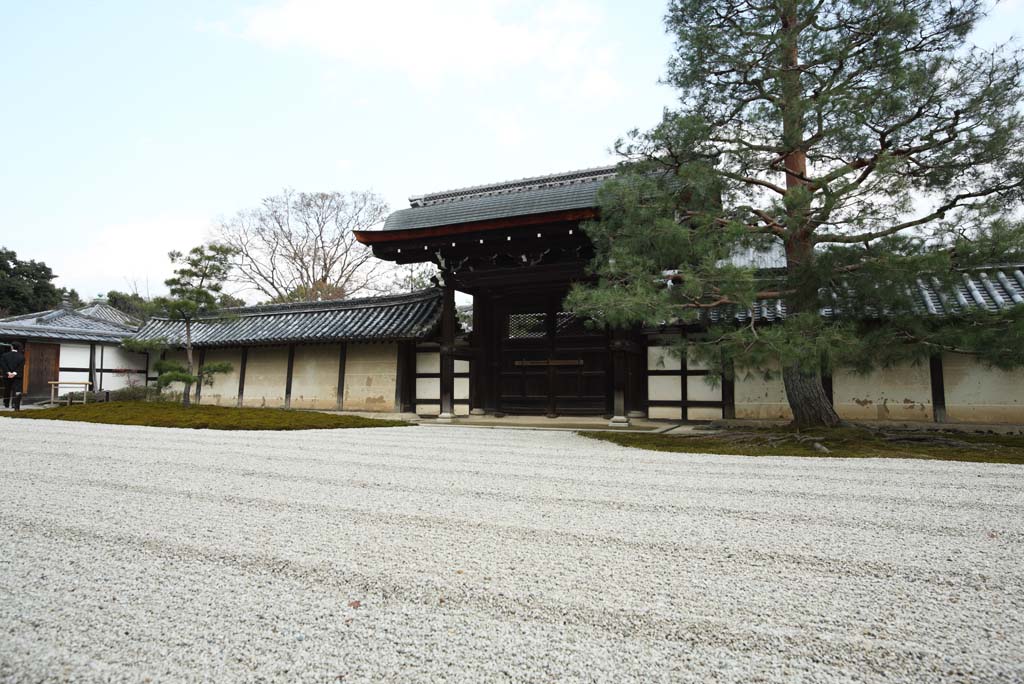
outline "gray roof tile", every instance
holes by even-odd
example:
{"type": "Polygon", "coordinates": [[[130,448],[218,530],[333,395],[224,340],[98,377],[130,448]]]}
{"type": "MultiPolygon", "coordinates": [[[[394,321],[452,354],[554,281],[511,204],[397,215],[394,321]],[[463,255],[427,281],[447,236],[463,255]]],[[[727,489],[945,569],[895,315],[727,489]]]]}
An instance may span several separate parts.
{"type": "Polygon", "coordinates": [[[132,335],[137,329],[133,326],[107,319],[88,315],[87,308],[76,310],[62,308],[10,317],[0,320],[0,337],[9,338],[28,338],[91,342],[118,342],[124,338],[132,335]]]}
{"type": "MultiPolygon", "coordinates": [[[[432,333],[440,319],[441,307],[441,290],[433,289],[404,295],[360,299],[247,307],[227,310],[227,317],[198,321],[192,325],[193,346],[199,347],[350,341],[389,341],[422,339],[432,333]]],[[[184,322],[153,318],[135,336],[140,339],[165,339],[174,345],[184,342],[184,322]]]]}
{"type": "Polygon", "coordinates": [[[597,207],[597,192],[604,182],[615,175],[615,167],[596,168],[446,191],[410,198],[411,208],[394,212],[387,219],[383,229],[387,231],[423,228],[576,209],[597,207]]]}
{"type": "MultiPolygon", "coordinates": [[[[917,304],[917,313],[936,315],[954,315],[969,309],[985,309],[993,312],[1007,309],[1024,303],[1024,265],[1001,266],[973,273],[962,273],[962,280],[952,292],[945,292],[938,281],[918,279],[916,291],[911,293],[917,304]]],[[[786,309],[783,300],[760,300],[752,310],[736,312],[732,315],[740,322],[749,321],[752,316],[755,321],[769,322],[786,318],[786,309]]],[[[717,322],[732,311],[733,307],[723,307],[709,311],[707,315],[710,320],[717,322]]],[[[842,314],[831,307],[822,308],[822,315],[832,317],[842,314]]]]}

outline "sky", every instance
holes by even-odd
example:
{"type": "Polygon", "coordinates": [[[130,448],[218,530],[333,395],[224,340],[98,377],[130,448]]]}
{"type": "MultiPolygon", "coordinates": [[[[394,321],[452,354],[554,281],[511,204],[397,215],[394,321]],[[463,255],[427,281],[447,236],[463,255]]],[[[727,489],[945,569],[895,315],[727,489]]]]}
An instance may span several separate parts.
{"type": "MultiPolygon", "coordinates": [[[[15,250],[20,258],[45,261],[58,275],[57,285],[75,288],[85,299],[115,289],[158,295],[170,273],[167,251],[188,249],[207,240],[218,221],[288,187],[301,191],[371,190],[382,195],[394,210],[406,207],[408,197],[427,192],[613,163],[610,146],[632,128],[649,128],[676,99],[671,89],[658,83],[673,49],[662,23],[666,0],[254,0],[0,1],[0,40],[5,55],[0,72],[0,245],[15,250]]],[[[988,46],[1024,32],[1024,0],[1002,2],[973,36],[976,43],[988,46]]]]}

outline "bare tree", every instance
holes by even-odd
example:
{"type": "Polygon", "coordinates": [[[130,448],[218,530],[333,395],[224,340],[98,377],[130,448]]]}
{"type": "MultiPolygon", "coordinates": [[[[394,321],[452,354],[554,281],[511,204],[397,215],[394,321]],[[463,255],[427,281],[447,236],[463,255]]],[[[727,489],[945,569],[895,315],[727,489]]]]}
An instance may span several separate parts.
{"type": "Polygon", "coordinates": [[[222,221],[216,232],[216,240],[236,250],[231,279],[277,302],[336,299],[382,293],[392,290],[391,278],[385,262],[375,259],[371,251],[356,241],[354,231],[369,229],[381,222],[389,211],[384,199],[369,191],[356,192],[304,193],[286,189],[281,194],[264,199],[260,207],[240,212],[230,219],[222,221]]]}

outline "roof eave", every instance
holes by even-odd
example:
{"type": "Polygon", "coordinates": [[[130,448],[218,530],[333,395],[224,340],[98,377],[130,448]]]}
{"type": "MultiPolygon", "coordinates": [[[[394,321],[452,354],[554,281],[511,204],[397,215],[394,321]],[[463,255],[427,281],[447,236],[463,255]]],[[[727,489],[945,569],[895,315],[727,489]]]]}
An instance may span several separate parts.
{"type": "Polygon", "coordinates": [[[581,221],[597,219],[598,215],[598,207],[583,208],[504,217],[486,220],[407,229],[368,231],[353,231],[356,238],[361,244],[370,245],[418,240],[480,232],[486,232],[521,227],[526,227],[566,221],[581,221]]]}

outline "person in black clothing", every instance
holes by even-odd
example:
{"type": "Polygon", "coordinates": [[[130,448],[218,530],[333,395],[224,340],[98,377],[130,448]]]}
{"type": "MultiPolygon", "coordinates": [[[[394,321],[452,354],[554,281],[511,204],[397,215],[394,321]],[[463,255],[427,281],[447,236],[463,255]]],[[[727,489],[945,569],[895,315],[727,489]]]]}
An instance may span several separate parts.
{"type": "Polygon", "coordinates": [[[22,396],[23,374],[25,363],[25,357],[18,345],[13,344],[10,351],[0,355],[0,380],[3,384],[3,403],[5,408],[13,406],[16,411],[20,411],[22,396]]]}

